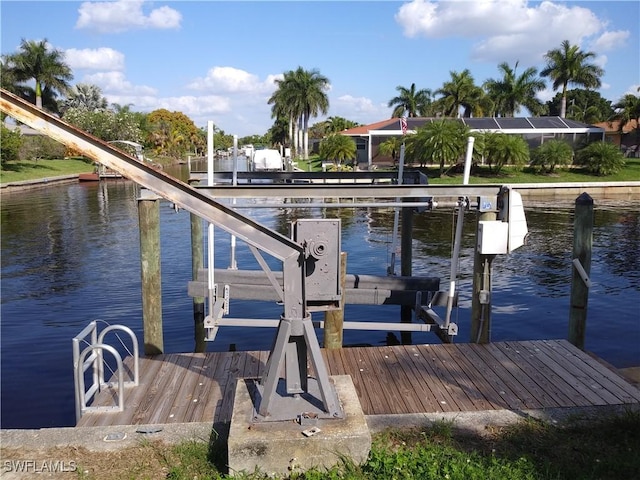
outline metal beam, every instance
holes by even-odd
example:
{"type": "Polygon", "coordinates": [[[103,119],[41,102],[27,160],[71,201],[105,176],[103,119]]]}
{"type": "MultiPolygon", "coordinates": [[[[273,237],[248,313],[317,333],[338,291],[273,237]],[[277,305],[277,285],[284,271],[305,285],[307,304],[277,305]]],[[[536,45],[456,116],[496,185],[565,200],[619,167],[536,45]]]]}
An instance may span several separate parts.
{"type": "Polygon", "coordinates": [[[503,185],[398,185],[364,184],[313,183],[309,184],[254,184],[233,186],[229,185],[217,185],[213,187],[203,186],[197,186],[197,190],[206,190],[212,198],[382,198],[411,197],[422,198],[426,197],[443,198],[474,197],[496,197],[500,192],[503,185]]]}
{"type": "Polygon", "coordinates": [[[233,235],[283,261],[292,255],[297,257],[302,254],[303,248],[292,240],[215,201],[210,194],[205,194],[146,163],[141,162],[97,138],[90,135],[39,109],[34,105],[0,88],[0,110],[19,121],[76,150],[81,151],[90,158],[116,171],[129,179],[171,201],[176,205],[218,226],[233,235]]]}

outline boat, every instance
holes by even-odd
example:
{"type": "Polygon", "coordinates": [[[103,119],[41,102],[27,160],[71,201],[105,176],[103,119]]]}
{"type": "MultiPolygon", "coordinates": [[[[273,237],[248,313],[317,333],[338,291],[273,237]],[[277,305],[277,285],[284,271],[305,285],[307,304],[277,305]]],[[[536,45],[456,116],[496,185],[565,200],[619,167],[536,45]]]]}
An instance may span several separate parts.
{"type": "Polygon", "coordinates": [[[252,167],[254,171],[284,171],[284,164],[283,159],[279,151],[274,149],[259,149],[254,152],[252,160],[252,167]]]}

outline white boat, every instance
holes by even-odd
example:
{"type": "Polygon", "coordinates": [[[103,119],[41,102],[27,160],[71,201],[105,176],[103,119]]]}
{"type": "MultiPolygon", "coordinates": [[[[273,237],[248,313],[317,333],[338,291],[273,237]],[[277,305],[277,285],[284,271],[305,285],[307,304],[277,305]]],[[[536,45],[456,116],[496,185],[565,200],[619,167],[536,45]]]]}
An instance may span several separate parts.
{"type": "Polygon", "coordinates": [[[259,149],[254,152],[252,162],[253,171],[284,171],[284,164],[282,156],[278,150],[272,149],[259,149]]]}

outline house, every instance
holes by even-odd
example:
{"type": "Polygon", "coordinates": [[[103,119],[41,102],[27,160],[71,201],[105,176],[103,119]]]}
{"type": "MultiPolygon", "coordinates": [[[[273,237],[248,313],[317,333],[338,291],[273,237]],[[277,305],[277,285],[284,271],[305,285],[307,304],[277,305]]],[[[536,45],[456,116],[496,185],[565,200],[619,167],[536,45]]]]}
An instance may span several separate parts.
{"type": "Polygon", "coordinates": [[[617,145],[627,157],[640,157],[640,127],[636,119],[632,119],[621,128],[621,122],[617,120],[608,122],[601,122],[593,125],[604,129],[605,140],[617,145]]]}
{"type": "MultiPolygon", "coordinates": [[[[586,141],[599,140],[604,140],[604,128],[558,117],[485,117],[483,118],[457,118],[449,120],[462,122],[469,127],[472,132],[497,132],[522,135],[532,148],[539,146],[547,139],[554,138],[563,138],[576,145],[586,141]]],[[[392,136],[403,136],[403,132],[400,118],[392,118],[367,125],[356,127],[339,132],[343,135],[350,136],[356,141],[357,151],[357,164],[362,168],[367,168],[393,164],[393,159],[379,154],[379,145],[392,136]]],[[[442,120],[441,118],[407,117],[406,135],[415,133],[416,129],[430,122],[442,120]]]]}

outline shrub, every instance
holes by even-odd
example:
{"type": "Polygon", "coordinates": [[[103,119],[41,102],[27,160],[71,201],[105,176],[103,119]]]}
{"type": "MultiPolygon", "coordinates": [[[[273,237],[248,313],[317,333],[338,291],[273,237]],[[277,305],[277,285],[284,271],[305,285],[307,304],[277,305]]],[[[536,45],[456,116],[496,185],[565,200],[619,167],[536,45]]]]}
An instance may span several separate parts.
{"type": "Polygon", "coordinates": [[[604,176],[614,174],[620,171],[625,166],[625,160],[621,151],[614,145],[610,143],[600,142],[595,142],[578,151],[576,157],[576,164],[583,166],[589,173],[600,176],[604,176]]]}
{"type": "Polygon", "coordinates": [[[15,131],[8,128],[2,123],[0,126],[0,145],[1,149],[0,154],[0,159],[2,166],[7,162],[17,160],[19,157],[19,152],[23,142],[22,136],[19,131],[15,131]]]}
{"type": "Polygon", "coordinates": [[[56,159],[60,159],[66,157],[66,147],[62,144],[50,138],[43,135],[32,135],[25,137],[19,155],[21,159],[26,160],[56,159]]]}
{"type": "Polygon", "coordinates": [[[556,167],[564,167],[571,164],[573,157],[573,150],[569,144],[561,140],[552,139],[546,142],[534,149],[531,153],[531,166],[543,173],[551,174],[556,167]]]}
{"type": "Polygon", "coordinates": [[[510,135],[501,133],[486,134],[485,141],[485,147],[488,157],[487,162],[491,171],[497,175],[505,165],[510,165],[519,170],[528,163],[530,157],[530,153],[528,145],[524,139],[517,135],[510,135]]]}

